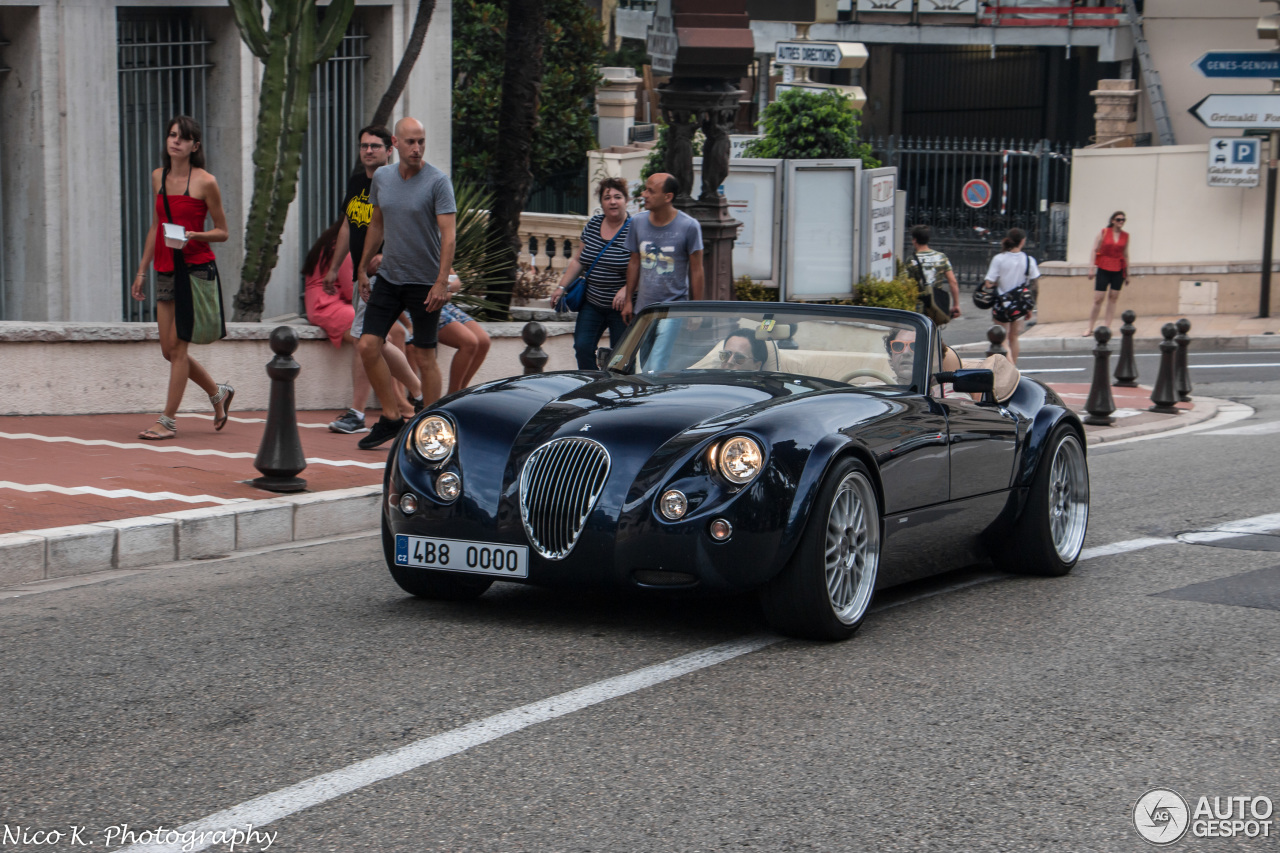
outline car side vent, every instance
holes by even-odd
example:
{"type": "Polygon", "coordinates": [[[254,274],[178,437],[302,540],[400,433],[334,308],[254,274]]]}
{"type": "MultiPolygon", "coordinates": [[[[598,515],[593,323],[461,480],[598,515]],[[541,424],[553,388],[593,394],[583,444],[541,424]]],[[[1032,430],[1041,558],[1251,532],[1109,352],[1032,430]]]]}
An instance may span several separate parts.
{"type": "Polygon", "coordinates": [[[573,549],[593,508],[601,493],[610,468],[610,458],[604,447],[597,442],[586,438],[571,437],[553,440],[535,450],[526,462],[520,481],[520,508],[525,531],[534,549],[546,559],[563,560],[573,549]]]}

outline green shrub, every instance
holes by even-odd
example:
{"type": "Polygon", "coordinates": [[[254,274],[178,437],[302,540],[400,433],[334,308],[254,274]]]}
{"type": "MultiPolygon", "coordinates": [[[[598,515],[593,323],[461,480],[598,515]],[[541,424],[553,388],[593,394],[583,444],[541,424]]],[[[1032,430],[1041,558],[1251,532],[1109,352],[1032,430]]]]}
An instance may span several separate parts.
{"type": "Polygon", "coordinates": [[[868,275],[860,278],[851,303],[860,306],[893,308],[905,310],[915,310],[918,298],[918,288],[914,280],[905,274],[901,274],[889,281],[868,275]]]}
{"type": "Polygon", "coordinates": [[[735,280],[734,287],[735,299],[742,301],[765,302],[778,302],[778,288],[756,283],[749,275],[742,275],[735,280]]]}
{"type": "Polygon", "coordinates": [[[767,106],[763,115],[765,130],[764,137],[748,144],[744,156],[754,158],[802,159],[837,158],[860,158],[864,168],[876,168],[881,164],[872,154],[870,144],[859,140],[860,112],[851,108],[846,95],[830,90],[820,92],[791,89],[783,92],[777,100],[767,106]]]}

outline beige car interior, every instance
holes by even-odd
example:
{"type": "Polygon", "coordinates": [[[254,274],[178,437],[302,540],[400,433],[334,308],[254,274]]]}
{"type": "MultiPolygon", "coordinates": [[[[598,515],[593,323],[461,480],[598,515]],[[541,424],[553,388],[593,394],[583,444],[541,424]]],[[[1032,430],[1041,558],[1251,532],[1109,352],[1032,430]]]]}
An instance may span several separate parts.
{"type": "MultiPolygon", "coordinates": [[[[768,355],[761,369],[766,372],[782,372],[852,383],[862,377],[887,384],[898,384],[884,348],[884,332],[873,329],[841,326],[838,331],[838,351],[831,348],[814,348],[814,344],[832,346],[834,342],[823,338],[830,338],[817,323],[777,324],[769,330],[761,329],[758,321],[744,320],[739,323],[740,328],[754,331],[755,339],[765,341],[768,355]],[[798,348],[780,348],[778,341],[794,340],[798,348]],[[852,346],[859,348],[855,351],[843,349],[852,346]]],[[[717,369],[721,367],[719,354],[724,348],[721,340],[704,356],[687,369],[717,369]]]]}

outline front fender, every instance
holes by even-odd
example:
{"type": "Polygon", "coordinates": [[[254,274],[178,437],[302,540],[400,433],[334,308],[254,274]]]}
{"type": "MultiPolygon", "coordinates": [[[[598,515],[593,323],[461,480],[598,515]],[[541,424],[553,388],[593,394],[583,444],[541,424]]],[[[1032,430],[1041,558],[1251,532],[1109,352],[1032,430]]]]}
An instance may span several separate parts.
{"type": "Polygon", "coordinates": [[[809,452],[797,485],[796,499],[792,501],[778,553],[778,565],[780,570],[789,561],[803,535],[819,491],[829,472],[840,459],[852,455],[860,459],[870,472],[879,505],[884,507],[884,494],[879,472],[874,462],[874,455],[865,444],[844,434],[826,435],[818,440],[809,452]]]}

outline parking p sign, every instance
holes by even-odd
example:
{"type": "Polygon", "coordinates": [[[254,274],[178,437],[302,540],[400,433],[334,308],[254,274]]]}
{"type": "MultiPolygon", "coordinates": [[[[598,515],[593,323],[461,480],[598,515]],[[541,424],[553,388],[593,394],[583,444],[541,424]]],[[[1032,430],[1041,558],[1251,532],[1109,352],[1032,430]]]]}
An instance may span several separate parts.
{"type": "Polygon", "coordinates": [[[1257,187],[1260,182],[1260,163],[1261,157],[1260,138],[1211,138],[1209,145],[1207,180],[1210,187],[1257,187]]]}

